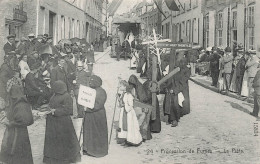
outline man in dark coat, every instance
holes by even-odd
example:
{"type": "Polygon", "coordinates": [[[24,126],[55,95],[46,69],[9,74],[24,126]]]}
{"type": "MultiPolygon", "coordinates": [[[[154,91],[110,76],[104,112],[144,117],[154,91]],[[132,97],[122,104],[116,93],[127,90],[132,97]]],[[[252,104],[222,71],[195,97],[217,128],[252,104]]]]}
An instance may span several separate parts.
{"type": "Polygon", "coordinates": [[[212,51],[214,52],[213,53],[210,57],[210,69],[212,80],[212,86],[218,87],[217,86],[218,79],[219,73],[219,61],[220,55],[219,57],[218,53],[216,49],[212,51]]]}
{"type": "Polygon", "coordinates": [[[33,51],[36,51],[35,42],[36,39],[34,34],[32,33],[28,35],[28,40],[26,44],[26,54],[28,55],[32,54],[33,51]]]}
{"type": "Polygon", "coordinates": [[[10,55],[11,53],[15,53],[16,48],[15,45],[15,35],[11,35],[7,36],[8,41],[7,42],[4,46],[3,48],[5,53],[5,55],[10,55]]]}
{"type": "Polygon", "coordinates": [[[238,50],[237,55],[241,57],[240,58],[237,64],[236,69],[236,77],[237,75],[236,82],[236,86],[238,91],[238,95],[241,95],[241,91],[242,87],[243,78],[245,70],[246,61],[245,56],[241,53],[243,53],[242,49],[241,51],[239,51],[238,50]]]}
{"type": "Polygon", "coordinates": [[[258,117],[260,104],[260,69],[258,69],[258,70],[253,81],[252,87],[254,88],[254,105],[253,112],[250,112],[250,115],[257,117],[258,117]]]}
{"type": "Polygon", "coordinates": [[[19,62],[16,55],[16,51],[17,51],[15,43],[15,35],[9,35],[7,38],[8,40],[6,44],[5,44],[3,48],[5,53],[5,57],[4,59],[6,63],[7,61],[10,65],[12,69],[16,69],[18,68],[18,64],[19,62]]]}
{"type": "Polygon", "coordinates": [[[95,108],[91,109],[87,108],[85,112],[84,122],[83,127],[83,153],[84,155],[88,155],[96,157],[102,157],[107,155],[108,153],[108,136],[107,121],[105,108],[105,104],[107,97],[106,91],[101,87],[102,83],[102,82],[101,78],[93,74],[90,78],[89,86],[94,89],[96,90],[96,95],[94,107],[95,108]]]}
{"type": "Polygon", "coordinates": [[[28,99],[33,106],[37,108],[38,107],[43,104],[44,98],[45,100],[47,96],[44,92],[40,87],[37,82],[37,78],[35,77],[37,73],[40,66],[38,63],[36,63],[31,67],[31,71],[26,75],[25,82],[25,92],[28,97],[28,99]]]}
{"type": "Polygon", "coordinates": [[[80,151],[80,147],[74,127],[70,116],[73,112],[73,101],[70,95],[67,91],[67,87],[65,83],[59,80],[55,81],[53,85],[54,95],[51,99],[50,102],[51,113],[47,115],[46,122],[45,138],[44,145],[44,155],[43,162],[49,164],[67,164],[79,162],[81,159],[80,151]]]}
{"type": "MultiPolygon", "coordinates": [[[[66,61],[65,61],[64,57],[66,54],[63,56],[58,57],[58,65],[52,69],[50,77],[51,79],[50,83],[51,85],[52,90],[54,86],[54,82],[60,80],[64,82],[66,84],[68,93],[72,92],[71,91],[71,87],[70,84],[68,80],[68,75],[67,71],[64,66],[65,66],[66,61]]],[[[63,54],[62,52],[61,54],[63,54]]]]}
{"type": "Polygon", "coordinates": [[[33,161],[30,141],[28,133],[27,127],[34,123],[32,114],[31,107],[23,93],[23,89],[19,86],[13,85],[10,91],[10,105],[8,110],[6,110],[7,112],[6,128],[2,142],[0,157],[0,161],[1,161],[7,164],[33,164],[33,161]]]}

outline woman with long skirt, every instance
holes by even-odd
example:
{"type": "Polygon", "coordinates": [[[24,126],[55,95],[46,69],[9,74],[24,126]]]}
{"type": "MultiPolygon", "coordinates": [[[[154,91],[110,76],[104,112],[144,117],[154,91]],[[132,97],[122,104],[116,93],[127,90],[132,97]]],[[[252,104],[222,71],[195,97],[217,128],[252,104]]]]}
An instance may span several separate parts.
{"type": "Polygon", "coordinates": [[[99,76],[93,75],[90,78],[89,86],[94,89],[96,90],[96,95],[94,107],[93,109],[87,108],[85,112],[83,128],[83,154],[86,155],[97,157],[103,157],[107,155],[108,153],[108,134],[107,121],[105,107],[104,105],[106,101],[107,97],[106,91],[101,87],[102,83],[102,79],[99,76]]]}
{"type": "Polygon", "coordinates": [[[10,90],[10,105],[6,112],[6,116],[7,118],[5,122],[6,128],[2,142],[0,156],[0,161],[9,164],[33,164],[33,160],[32,156],[31,147],[27,126],[28,126],[34,123],[32,114],[31,107],[23,93],[23,89],[19,86],[13,85],[10,90]]]}
{"type": "Polygon", "coordinates": [[[49,104],[51,109],[51,113],[47,115],[46,122],[45,140],[44,145],[44,155],[43,162],[47,164],[67,164],[79,162],[81,159],[80,150],[80,146],[76,134],[70,115],[74,114],[73,113],[73,101],[70,95],[67,91],[67,85],[62,81],[59,80],[55,82],[53,86],[54,94],[50,100],[49,104]]]}

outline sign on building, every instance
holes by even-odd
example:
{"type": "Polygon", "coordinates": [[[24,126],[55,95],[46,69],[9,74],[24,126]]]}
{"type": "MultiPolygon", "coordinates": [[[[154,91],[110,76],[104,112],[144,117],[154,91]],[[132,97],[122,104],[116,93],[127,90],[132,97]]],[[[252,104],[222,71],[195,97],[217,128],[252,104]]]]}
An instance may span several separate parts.
{"type": "Polygon", "coordinates": [[[79,104],[85,107],[92,109],[94,108],[95,101],[96,95],[96,90],[86,86],[80,85],[79,90],[78,100],[78,104],[79,104]]]}

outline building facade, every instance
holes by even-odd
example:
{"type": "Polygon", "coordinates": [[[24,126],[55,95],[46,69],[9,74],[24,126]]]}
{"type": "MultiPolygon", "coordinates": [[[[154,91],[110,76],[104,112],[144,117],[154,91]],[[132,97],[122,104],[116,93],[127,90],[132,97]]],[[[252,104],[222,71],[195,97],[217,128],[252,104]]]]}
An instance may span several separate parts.
{"type": "Polygon", "coordinates": [[[201,0],[184,0],[177,4],[180,10],[181,11],[173,11],[169,10],[165,2],[163,1],[162,5],[162,9],[166,17],[165,18],[162,14],[162,33],[164,38],[168,38],[175,42],[191,42],[202,45],[203,43],[203,39],[202,35],[203,29],[203,24],[202,5],[201,0]]]}
{"type": "Polygon", "coordinates": [[[142,24],[142,33],[146,34],[144,35],[148,35],[152,34],[154,28],[156,32],[156,33],[161,34],[161,15],[157,7],[153,4],[154,5],[150,5],[150,10],[147,10],[149,11],[143,13],[143,14],[139,16],[141,18],[142,24]]]}
{"type": "Polygon", "coordinates": [[[205,7],[203,12],[204,22],[204,30],[205,28],[204,35],[204,47],[213,46],[225,47],[229,46],[233,48],[234,44],[240,44],[244,46],[246,51],[250,49],[256,50],[257,44],[255,38],[257,32],[256,27],[256,22],[258,22],[256,18],[256,3],[260,3],[255,0],[207,0],[202,2],[205,7]]]}
{"type": "Polygon", "coordinates": [[[177,42],[190,42],[197,43],[205,48],[215,46],[221,47],[225,47],[230,46],[232,49],[236,43],[244,46],[246,51],[250,49],[258,50],[259,44],[259,40],[256,39],[258,34],[259,21],[256,8],[259,6],[260,1],[254,0],[184,0],[177,4],[180,10],[176,12],[174,11],[170,11],[163,1],[162,8],[163,11],[166,16],[166,19],[162,14],[162,31],[164,38],[169,38],[177,42]]]}

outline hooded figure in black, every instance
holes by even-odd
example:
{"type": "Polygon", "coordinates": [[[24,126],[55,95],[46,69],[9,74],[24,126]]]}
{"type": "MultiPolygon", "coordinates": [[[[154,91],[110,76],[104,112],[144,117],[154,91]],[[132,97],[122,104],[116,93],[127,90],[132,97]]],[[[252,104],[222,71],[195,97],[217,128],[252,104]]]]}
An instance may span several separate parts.
{"type": "MultiPolygon", "coordinates": [[[[149,101],[147,94],[143,85],[138,79],[135,75],[131,75],[128,81],[129,85],[134,89],[132,91],[135,98],[139,100],[141,102],[145,103],[149,101]]],[[[146,113],[145,120],[143,124],[142,124],[140,128],[141,134],[144,140],[150,140],[152,137],[151,133],[150,120],[151,111],[145,112],[146,113]]]]}
{"type": "Polygon", "coordinates": [[[84,155],[88,155],[96,157],[102,157],[107,155],[108,153],[108,134],[107,121],[105,108],[105,104],[107,97],[106,91],[101,87],[102,83],[102,79],[99,76],[93,75],[90,77],[89,86],[92,88],[96,90],[96,95],[94,107],[93,109],[87,108],[85,114],[84,118],[83,131],[83,153],[84,155]]]}
{"type": "Polygon", "coordinates": [[[33,160],[32,156],[31,147],[27,126],[28,126],[34,123],[32,114],[31,107],[23,93],[23,89],[19,86],[13,85],[10,91],[10,105],[6,112],[8,121],[6,123],[6,128],[2,142],[1,149],[0,157],[0,161],[9,164],[33,164],[33,160]]]}
{"type": "Polygon", "coordinates": [[[81,160],[80,147],[72,121],[70,116],[72,115],[73,111],[73,101],[70,95],[67,91],[67,86],[63,81],[59,80],[53,83],[54,94],[50,100],[50,103],[49,103],[52,113],[48,114],[46,120],[45,140],[44,145],[44,155],[43,162],[47,164],[66,164],[75,163],[81,160]]]}

